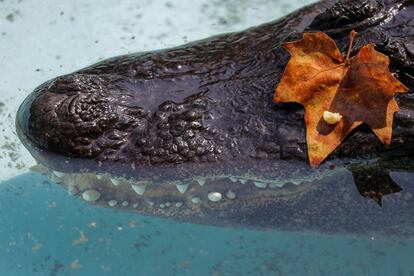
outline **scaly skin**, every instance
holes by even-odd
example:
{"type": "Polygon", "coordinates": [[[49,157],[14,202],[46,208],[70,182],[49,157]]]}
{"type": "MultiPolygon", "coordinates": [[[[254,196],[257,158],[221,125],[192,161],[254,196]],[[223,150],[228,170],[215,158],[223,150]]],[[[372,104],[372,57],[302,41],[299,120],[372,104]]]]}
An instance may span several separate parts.
{"type": "Polygon", "coordinates": [[[66,174],[48,172],[55,181],[61,183],[71,192],[92,201],[84,192],[88,190],[99,191],[99,197],[93,203],[136,212],[198,223],[274,229],[334,232],[414,234],[414,206],[411,194],[414,188],[398,187],[388,176],[388,170],[411,170],[414,116],[414,1],[392,0],[339,1],[328,0],[303,8],[279,20],[240,32],[222,35],[173,49],[115,57],[70,74],[58,77],[38,87],[21,105],[16,122],[19,137],[38,162],[49,168],[66,174]],[[272,104],[272,96],[289,57],[281,46],[283,42],[299,38],[304,31],[324,31],[335,39],[341,52],[347,51],[349,31],[358,30],[354,52],[366,43],[374,43],[377,50],[391,56],[391,70],[411,91],[397,98],[401,110],[394,117],[392,146],[386,150],[368,129],[359,128],[332,154],[327,162],[315,171],[307,163],[303,108],[295,104],[272,104]],[[383,208],[358,194],[348,170],[354,173],[360,193],[381,203],[381,195],[395,193],[383,198],[383,208]],[[170,184],[178,184],[183,194],[170,184]]]}

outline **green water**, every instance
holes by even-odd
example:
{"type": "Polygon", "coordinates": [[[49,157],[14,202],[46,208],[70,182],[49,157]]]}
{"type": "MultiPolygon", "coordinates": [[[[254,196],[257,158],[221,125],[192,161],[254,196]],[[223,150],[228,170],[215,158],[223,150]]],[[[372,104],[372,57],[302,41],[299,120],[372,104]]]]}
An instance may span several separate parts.
{"type": "Polygon", "coordinates": [[[0,186],[0,275],[414,275],[414,240],[405,238],[342,236],[302,233],[289,233],[274,231],[258,231],[222,228],[178,223],[171,221],[147,217],[95,207],[69,195],[57,185],[50,183],[44,176],[28,173],[4,182],[0,186]]]}

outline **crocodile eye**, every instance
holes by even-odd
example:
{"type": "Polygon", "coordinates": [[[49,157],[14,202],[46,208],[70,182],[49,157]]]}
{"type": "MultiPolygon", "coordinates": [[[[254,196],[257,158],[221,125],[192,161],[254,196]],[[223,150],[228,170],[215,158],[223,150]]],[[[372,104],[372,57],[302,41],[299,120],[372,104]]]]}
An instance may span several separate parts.
{"type": "Polygon", "coordinates": [[[324,12],[316,16],[314,20],[308,28],[311,30],[327,30],[340,28],[341,29],[356,29],[359,25],[368,26],[374,24],[384,16],[381,12],[384,8],[379,1],[375,0],[356,1],[350,0],[344,0],[338,2],[330,8],[329,8],[324,12]]]}

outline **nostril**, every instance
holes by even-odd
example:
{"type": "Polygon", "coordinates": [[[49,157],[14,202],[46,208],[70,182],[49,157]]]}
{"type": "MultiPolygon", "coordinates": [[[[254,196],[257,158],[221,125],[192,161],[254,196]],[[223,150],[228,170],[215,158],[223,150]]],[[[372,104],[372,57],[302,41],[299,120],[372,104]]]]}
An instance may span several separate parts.
{"type": "Polygon", "coordinates": [[[75,114],[76,98],[82,92],[77,89],[80,87],[76,82],[74,78],[70,76],[62,76],[49,81],[36,88],[23,102],[18,111],[16,118],[16,126],[20,138],[29,148],[33,146],[44,149],[62,153],[67,151],[71,146],[71,136],[76,135],[76,130],[73,128],[76,121],[75,114]]]}
{"type": "Polygon", "coordinates": [[[40,86],[24,101],[18,113],[16,123],[22,141],[30,148],[34,147],[61,155],[66,156],[89,158],[95,157],[107,149],[120,148],[126,140],[123,130],[132,127],[134,122],[133,118],[124,112],[125,107],[120,108],[103,83],[101,78],[88,75],[73,74],[75,75],[59,77],[40,86]]]}
{"type": "Polygon", "coordinates": [[[53,81],[50,81],[36,88],[32,94],[27,97],[21,105],[17,114],[16,121],[16,125],[23,139],[37,146],[44,147],[48,147],[48,145],[58,142],[54,134],[54,130],[59,126],[59,121],[56,112],[55,112],[59,105],[65,100],[66,96],[63,94],[49,93],[49,87],[53,86],[53,81]]]}

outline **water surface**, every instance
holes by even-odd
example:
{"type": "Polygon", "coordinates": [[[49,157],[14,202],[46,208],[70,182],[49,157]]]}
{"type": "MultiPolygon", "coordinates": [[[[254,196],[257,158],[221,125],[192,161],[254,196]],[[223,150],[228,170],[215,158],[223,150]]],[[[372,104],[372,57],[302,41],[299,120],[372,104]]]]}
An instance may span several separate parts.
{"type": "Polygon", "coordinates": [[[46,80],[81,68],[104,58],[127,53],[169,47],[223,32],[238,30],[277,18],[298,7],[312,1],[268,1],[264,0],[198,1],[136,1],[102,0],[83,1],[21,0],[0,0],[0,148],[0,271],[0,275],[414,275],[414,242],[412,238],[340,235],[329,235],[317,233],[284,232],[221,228],[180,223],[99,208],[68,195],[65,191],[42,176],[27,171],[34,161],[19,143],[15,134],[13,118],[19,104],[33,88],[46,80]]]}

